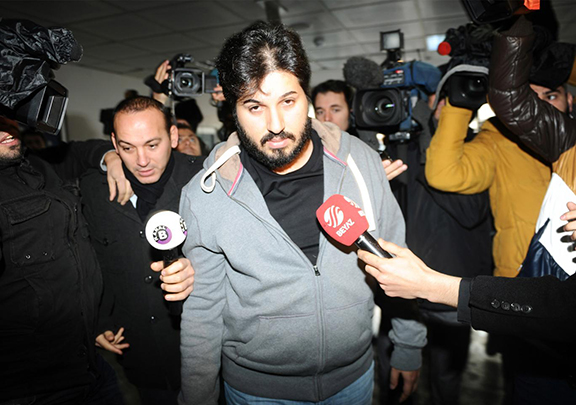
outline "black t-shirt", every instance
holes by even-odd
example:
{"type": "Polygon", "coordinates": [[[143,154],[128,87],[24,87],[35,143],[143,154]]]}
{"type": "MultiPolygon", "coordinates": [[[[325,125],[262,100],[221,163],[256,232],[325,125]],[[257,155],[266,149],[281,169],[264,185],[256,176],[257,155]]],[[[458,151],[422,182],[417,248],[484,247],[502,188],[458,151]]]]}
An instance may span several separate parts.
{"type": "Polygon", "coordinates": [[[317,133],[312,131],[313,152],[308,162],[301,168],[293,172],[283,175],[277,174],[253,159],[242,147],[240,157],[243,165],[254,180],[263,195],[269,210],[272,215],[292,240],[305,254],[312,263],[316,264],[319,248],[319,241],[320,227],[316,218],[316,211],[323,202],[324,187],[323,180],[323,146],[317,133]]]}

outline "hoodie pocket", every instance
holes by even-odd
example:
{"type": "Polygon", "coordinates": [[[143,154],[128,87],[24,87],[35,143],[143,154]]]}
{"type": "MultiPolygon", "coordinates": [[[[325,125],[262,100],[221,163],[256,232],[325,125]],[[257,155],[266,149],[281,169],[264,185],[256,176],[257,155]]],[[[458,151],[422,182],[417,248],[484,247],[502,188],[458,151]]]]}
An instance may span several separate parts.
{"type": "Polygon", "coordinates": [[[360,302],[342,307],[330,309],[325,312],[326,334],[326,369],[329,370],[339,367],[351,364],[362,356],[369,349],[372,338],[372,327],[371,323],[373,311],[373,299],[360,302]]]}
{"type": "Polygon", "coordinates": [[[271,317],[259,317],[257,330],[255,336],[245,344],[234,343],[236,356],[231,357],[234,361],[243,366],[267,373],[312,373],[316,371],[319,359],[319,343],[321,338],[318,327],[318,321],[315,314],[271,317]]]}

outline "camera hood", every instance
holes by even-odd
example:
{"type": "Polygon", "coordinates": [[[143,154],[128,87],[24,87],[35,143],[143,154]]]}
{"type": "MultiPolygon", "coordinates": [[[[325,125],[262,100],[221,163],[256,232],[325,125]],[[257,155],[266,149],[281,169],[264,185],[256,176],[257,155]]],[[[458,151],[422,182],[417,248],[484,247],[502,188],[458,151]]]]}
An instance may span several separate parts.
{"type": "Polygon", "coordinates": [[[436,95],[434,104],[431,110],[435,110],[440,99],[440,95],[443,88],[449,79],[454,75],[461,75],[468,74],[476,76],[483,76],[488,77],[489,71],[488,67],[472,65],[464,64],[460,64],[450,69],[442,78],[440,82],[437,87],[435,95],[436,95]]]}
{"type": "Polygon", "coordinates": [[[82,48],[74,38],[71,32],[64,28],[54,28],[48,29],[27,20],[19,20],[1,19],[0,24],[0,107],[0,113],[46,133],[55,134],[60,130],[68,101],[68,92],[63,86],[53,80],[54,75],[52,69],[56,69],[62,64],[80,60],[82,53],[82,48]]]}

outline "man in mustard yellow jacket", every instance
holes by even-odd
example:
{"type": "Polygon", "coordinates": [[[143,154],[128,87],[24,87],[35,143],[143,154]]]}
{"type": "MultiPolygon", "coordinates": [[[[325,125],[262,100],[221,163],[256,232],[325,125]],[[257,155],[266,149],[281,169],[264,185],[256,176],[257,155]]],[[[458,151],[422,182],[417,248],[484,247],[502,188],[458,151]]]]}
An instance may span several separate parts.
{"type": "Polygon", "coordinates": [[[425,171],[427,180],[431,186],[444,191],[471,194],[489,190],[491,207],[496,231],[493,243],[493,256],[495,264],[494,276],[515,277],[528,249],[529,243],[535,231],[535,226],[541,204],[551,177],[551,169],[547,164],[543,163],[532,153],[514,141],[512,136],[495,117],[485,122],[476,137],[470,142],[464,142],[472,115],[472,110],[455,107],[447,103],[441,113],[438,128],[427,151],[427,158],[425,171]]]}

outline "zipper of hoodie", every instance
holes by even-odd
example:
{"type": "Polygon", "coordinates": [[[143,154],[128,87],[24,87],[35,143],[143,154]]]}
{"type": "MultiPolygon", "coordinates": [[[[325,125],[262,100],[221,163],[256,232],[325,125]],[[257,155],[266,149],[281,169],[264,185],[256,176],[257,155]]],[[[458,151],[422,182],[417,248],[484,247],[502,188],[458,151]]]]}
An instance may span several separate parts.
{"type": "MultiPolygon", "coordinates": [[[[325,367],[325,337],[324,312],[322,304],[323,296],[322,286],[320,280],[321,274],[317,264],[312,264],[299,247],[287,236],[285,232],[281,232],[254,212],[249,206],[230,195],[224,190],[228,197],[244,208],[258,220],[264,223],[269,228],[280,234],[288,243],[304,260],[308,264],[310,264],[315,276],[314,280],[316,287],[316,305],[318,316],[318,328],[320,332],[319,353],[319,363],[317,373],[314,377],[314,384],[316,393],[316,397],[319,402],[322,397],[322,388],[320,376],[325,367]]],[[[320,238],[319,243],[319,251],[316,263],[320,263],[320,259],[322,255],[322,250],[327,240],[320,238]]],[[[336,193],[341,192],[344,178],[346,174],[345,167],[339,180],[336,193]]]]}
{"type": "MultiPolygon", "coordinates": [[[[316,288],[316,307],[318,324],[318,328],[320,332],[319,353],[319,364],[317,369],[317,373],[314,377],[314,383],[316,394],[316,399],[320,400],[322,393],[322,389],[319,376],[323,370],[325,361],[324,357],[325,336],[324,315],[322,303],[323,295],[322,286],[319,278],[321,275],[317,265],[311,263],[299,247],[287,236],[285,232],[281,232],[272,225],[259,216],[248,206],[244,203],[230,196],[229,197],[234,201],[245,209],[258,220],[265,224],[269,228],[275,232],[279,233],[283,238],[303,259],[312,270],[314,275],[314,280],[316,288]]],[[[318,260],[320,257],[321,241],[320,239],[319,248],[318,260]]]]}
{"type": "Polygon", "coordinates": [[[318,263],[321,263],[323,249],[327,242],[325,238],[320,238],[318,256],[316,263],[314,266],[315,271],[318,271],[315,278],[316,288],[318,292],[317,296],[318,320],[318,325],[320,333],[319,340],[320,338],[319,347],[319,363],[316,376],[315,377],[315,386],[317,394],[317,399],[319,402],[323,394],[322,384],[320,376],[322,375],[325,367],[325,359],[326,333],[324,312],[322,302],[323,304],[323,290],[321,281],[319,278],[320,274],[318,270],[318,263]]]}

